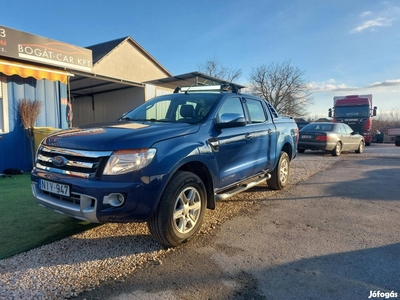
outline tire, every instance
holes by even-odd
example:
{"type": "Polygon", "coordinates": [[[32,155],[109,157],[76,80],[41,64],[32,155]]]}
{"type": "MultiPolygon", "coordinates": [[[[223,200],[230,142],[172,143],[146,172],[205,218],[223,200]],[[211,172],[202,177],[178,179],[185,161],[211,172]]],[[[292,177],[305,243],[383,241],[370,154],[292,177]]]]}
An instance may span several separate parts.
{"type": "Polygon", "coordinates": [[[363,153],[364,147],[364,142],[362,141],[361,140],[359,146],[357,150],[355,150],[355,152],[360,154],[363,153]]]}
{"type": "Polygon", "coordinates": [[[304,153],[305,151],[305,149],[298,149],[298,153],[304,153]]]}
{"type": "Polygon", "coordinates": [[[365,144],[366,146],[370,146],[372,144],[370,142],[366,142],[365,144]]]}
{"type": "Polygon", "coordinates": [[[290,171],[290,161],[289,157],[287,153],[283,151],[281,151],[280,156],[278,163],[276,167],[271,174],[271,178],[267,180],[268,187],[274,190],[280,190],[286,187],[288,183],[289,179],[290,171]]]}
{"type": "Polygon", "coordinates": [[[332,153],[331,151],[332,156],[339,156],[341,153],[342,146],[340,142],[338,142],[335,147],[332,151],[332,153]]]}
{"type": "Polygon", "coordinates": [[[178,171],[172,178],[168,184],[160,201],[158,209],[153,216],[149,219],[147,223],[149,230],[153,237],[161,243],[169,247],[173,247],[181,245],[187,242],[196,235],[200,228],[203,220],[207,203],[206,198],[206,193],[204,184],[198,176],[192,173],[178,171]]]}
{"type": "Polygon", "coordinates": [[[400,141],[395,141],[395,146],[400,146],[400,141]]]}

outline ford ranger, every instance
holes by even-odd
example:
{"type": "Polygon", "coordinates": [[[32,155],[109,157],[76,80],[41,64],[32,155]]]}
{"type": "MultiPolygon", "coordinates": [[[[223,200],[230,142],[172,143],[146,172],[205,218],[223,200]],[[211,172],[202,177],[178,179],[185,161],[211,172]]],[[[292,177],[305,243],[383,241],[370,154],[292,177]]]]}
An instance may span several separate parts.
{"type": "Polygon", "coordinates": [[[280,115],[266,100],[242,93],[234,84],[224,85],[177,88],[174,93],[153,98],[122,116],[117,122],[83,126],[59,131],[43,139],[36,155],[35,166],[31,173],[32,191],[39,205],[76,218],[96,223],[115,222],[146,222],[153,237],[166,246],[178,246],[190,240],[200,229],[206,209],[215,209],[217,200],[222,200],[266,181],[269,188],[279,190],[285,187],[289,180],[290,162],[297,153],[298,129],[293,118],[280,115]]]}

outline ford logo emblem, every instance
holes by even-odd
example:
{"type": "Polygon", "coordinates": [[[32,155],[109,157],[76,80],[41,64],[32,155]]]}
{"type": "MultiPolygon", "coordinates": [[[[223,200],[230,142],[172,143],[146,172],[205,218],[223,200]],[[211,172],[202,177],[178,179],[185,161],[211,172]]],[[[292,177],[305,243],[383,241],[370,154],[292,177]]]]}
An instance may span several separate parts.
{"type": "Polygon", "coordinates": [[[57,167],[63,167],[67,164],[68,160],[65,157],[61,156],[57,156],[52,158],[51,163],[57,167]]]}

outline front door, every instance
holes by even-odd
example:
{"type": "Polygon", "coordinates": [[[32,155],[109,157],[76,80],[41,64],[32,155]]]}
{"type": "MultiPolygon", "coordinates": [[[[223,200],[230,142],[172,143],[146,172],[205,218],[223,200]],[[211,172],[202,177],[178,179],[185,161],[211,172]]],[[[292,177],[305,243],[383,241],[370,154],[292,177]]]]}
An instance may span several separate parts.
{"type": "MultiPolygon", "coordinates": [[[[252,142],[250,129],[248,125],[231,128],[222,128],[214,139],[219,145],[219,150],[215,154],[218,167],[219,179],[219,188],[227,186],[251,175],[253,171],[253,165],[254,149],[251,145],[252,142]]],[[[216,117],[220,119],[223,114],[230,113],[240,114],[240,115],[245,116],[242,102],[240,97],[228,97],[219,110],[216,117]]]]}

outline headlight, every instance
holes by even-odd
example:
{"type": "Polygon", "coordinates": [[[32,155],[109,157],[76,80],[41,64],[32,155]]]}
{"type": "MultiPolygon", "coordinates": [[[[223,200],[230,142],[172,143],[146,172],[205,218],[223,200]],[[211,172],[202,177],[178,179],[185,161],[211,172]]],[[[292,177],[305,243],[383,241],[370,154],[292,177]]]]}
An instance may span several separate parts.
{"type": "Polygon", "coordinates": [[[118,175],[139,170],[144,167],[148,165],[152,160],[156,153],[156,149],[150,148],[151,149],[146,149],[124,150],[116,151],[110,156],[103,172],[104,175],[118,175]]]}

